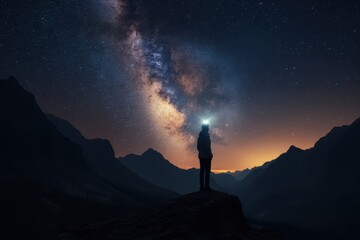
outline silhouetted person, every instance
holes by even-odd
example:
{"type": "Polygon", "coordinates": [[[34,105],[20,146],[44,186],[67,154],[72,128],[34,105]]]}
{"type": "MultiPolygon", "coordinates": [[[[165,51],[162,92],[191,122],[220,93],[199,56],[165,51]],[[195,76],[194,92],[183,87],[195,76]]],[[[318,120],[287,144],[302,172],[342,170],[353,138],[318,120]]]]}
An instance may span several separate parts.
{"type": "Polygon", "coordinates": [[[203,191],[203,190],[212,191],[212,190],[209,184],[210,176],[211,165],[211,161],[213,156],[211,149],[211,142],[209,132],[209,125],[207,124],[203,124],[202,126],[202,130],[200,131],[199,136],[197,141],[198,157],[200,161],[200,190],[203,191]],[[204,177],[205,179],[205,184],[204,181],[204,177]]]}

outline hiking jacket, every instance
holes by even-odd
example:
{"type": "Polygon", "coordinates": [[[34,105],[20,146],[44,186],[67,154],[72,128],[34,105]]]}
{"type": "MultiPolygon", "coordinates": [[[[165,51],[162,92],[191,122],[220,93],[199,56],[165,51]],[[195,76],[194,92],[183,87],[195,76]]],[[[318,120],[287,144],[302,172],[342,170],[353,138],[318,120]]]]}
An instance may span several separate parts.
{"type": "Polygon", "coordinates": [[[197,140],[197,144],[198,156],[200,158],[212,158],[213,156],[211,149],[211,142],[209,133],[206,131],[202,130],[199,134],[199,136],[197,140]]]}

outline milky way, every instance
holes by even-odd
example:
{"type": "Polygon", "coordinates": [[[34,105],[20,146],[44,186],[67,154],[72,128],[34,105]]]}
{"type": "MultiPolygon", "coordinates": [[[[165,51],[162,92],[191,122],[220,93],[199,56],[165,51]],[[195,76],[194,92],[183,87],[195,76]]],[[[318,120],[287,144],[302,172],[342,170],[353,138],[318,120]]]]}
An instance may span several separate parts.
{"type": "Polygon", "coordinates": [[[138,24],[135,20],[129,19],[126,1],[111,1],[107,7],[110,19],[116,18],[117,30],[124,32],[118,40],[118,49],[128,58],[127,66],[133,78],[137,81],[142,93],[143,103],[153,125],[153,130],[168,147],[175,148],[183,152],[194,149],[196,136],[200,128],[202,119],[212,119],[212,126],[211,130],[215,144],[226,144],[222,126],[227,126],[234,121],[234,113],[239,111],[237,97],[233,87],[229,85],[216,69],[222,67],[220,61],[215,61],[208,53],[199,51],[184,44],[174,45],[166,38],[156,35],[143,35],[138,28],[138,24]],[[218,122],[226,122],[221,126],[218,122]]]}

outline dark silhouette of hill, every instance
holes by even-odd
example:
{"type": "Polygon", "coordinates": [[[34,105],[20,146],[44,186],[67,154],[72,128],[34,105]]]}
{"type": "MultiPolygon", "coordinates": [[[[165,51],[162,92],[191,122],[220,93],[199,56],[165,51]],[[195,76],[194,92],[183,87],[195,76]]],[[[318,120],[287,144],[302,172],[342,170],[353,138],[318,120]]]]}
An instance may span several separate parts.
{"type": "MultiPolygon", "coordinates": [[[[199,189],[199,169],[192,169],[186,170],[179,168],[171,163],[167,160],[158,152],[151,148],[150,148],[141,155],[130,154],[124,157],[117,158],[122,163],[137,174],[146,180],[156,185],[164,188],[171,189],[179,193],[184,194],[200,190],[199,189]]],[[[214,189],[219,190],[223,190],[225,189],[217,184],[217,183],[213,178],[214,175],[212,175],[211,184],[214,189]]]]}
{"type": "Polygon", "coordinates": [[[231,175],[239,181],[243,180],[251,171],[249,168],[247,168],[243,170],[239,170],[234,172],[229,172],[227,173],[231,175]]]}
{"type": "Polygon", "coordinates": [[[239,199],[235,196],[219,192],[197,192],[182,196],[164,205],[149,209],[127,217],[91,225],[83,227],[71,233],[64,234],[64,239],[82,240],[97,239],[107,240],[108,239],[210,239],[239,239],[268,240],[279,239],[276,234],[268,230],[261,228],[255,228],[249,225],[242,212],[242,208],[239,199]]]}
{"type": "Polygon", "coordinates": [[[267,168],[267,166],[272,162],[270,161],[266,162],[263,165],[254,167],[250,169],[248,168],[245,169],[240,171],[230,172],[228,172],[226,173],[232,176],[237,180],[240,181],[244,179],[250,173],[255,170],[259,168],[267,168]]]}
{"type": "MultiPolygon", "coordinates": [[[[360,165],[360,118],[349,126],[335,127],[315,144],[313,148],[306,150],[302,150],[294,146],[290,147],[288,151],[270,163],[267,168],[256,169],[250,173],[234,187],[234,191],[242,200],[245,207],[245,212],[252,218],[262,222],[271,222],[280,225],[297,227],[299,231],[316,232],[318,236],[324,236],[329,233],[333,239],[343,239],[359,236],[359,229],[355,226],[360,217],[360,177],[359,173],[360,165]]],[[[298,235],[300,240],[305,236],[298,235]]],[[[291,239],[295,239],[293,234],[291,239]]]]}
{"type": "Polygon", "coordinates": [[[211,173],[211,177],[215,180],[215,182],[225,190],[228,192],[231,190],[234,185],[238,183],[238,180],[230,174],[226,173],[211,173]]]}
{"type": "MultiPolygon", "coordinates": [[[[121,183],[120,178],[112,181],[93,171],[90,166],[88,158],[84,158],[82,148],[64,136],[58,130],[46,117],[37,104],[32,94],[23,89],[12,76],[5,80],[0,80],[0,130],[1,134],[0,155],[0,183],[2,194],[0,198],[0,239],[21,239],[25,238],[44,239],[53,239],[58,232],[68,228],[128,213],[133,210],[159,203],[177,196],[172,192],[162,189],[140,179],[124,167],[118,167],[120,175],[127,176],[126,183],[121,183]]],[[[100,148],[104,148],[103,153],[111,154],[111,147],[102,141],[98,146],[96,139],[92,144],[100,148]]]]}
{"type": "MultiPolygon", "coordinates": [[[[159,199],[167,198],[170,192],[163,189],[154,187],[154,185],[144,180],[122,164],[122,163],[115,158],[114,151],[109,141],[104,139],[86,139],[78,130],[65,120],[52,115],[47,115],[48,120],[53,123],[62,134],[81,147],[83,157],[86,163],[95,174],[112,184],[122,188],[128,195],[139,194],[137,198],[144,199],[151,202],[151,197],[155,197],[159,199]],[[149,195],[147,197],[143,194],[149,195]]],[[[177,194],[173,194],[174,198],[177,194]]]]}

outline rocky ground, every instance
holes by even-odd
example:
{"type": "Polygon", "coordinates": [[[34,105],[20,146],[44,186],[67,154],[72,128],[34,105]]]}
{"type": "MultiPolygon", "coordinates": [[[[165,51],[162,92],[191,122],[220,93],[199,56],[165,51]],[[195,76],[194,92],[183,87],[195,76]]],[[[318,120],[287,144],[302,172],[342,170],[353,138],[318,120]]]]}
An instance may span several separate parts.
{"type": "Polygon", "coordinates": [[[242,239],[267,240],[280,239],[277,235],[270,230],[257,227],[250,226],[243,214],[239,199],[235,196],[220,192],[196,192],[182,196],[164,205],[152,208],[124,218],[114,220],[86,226],[71,232],[62,235],[63,239],[72,239],[92,240],[99,239],[103,240],[128,239],[242,239]]]}

